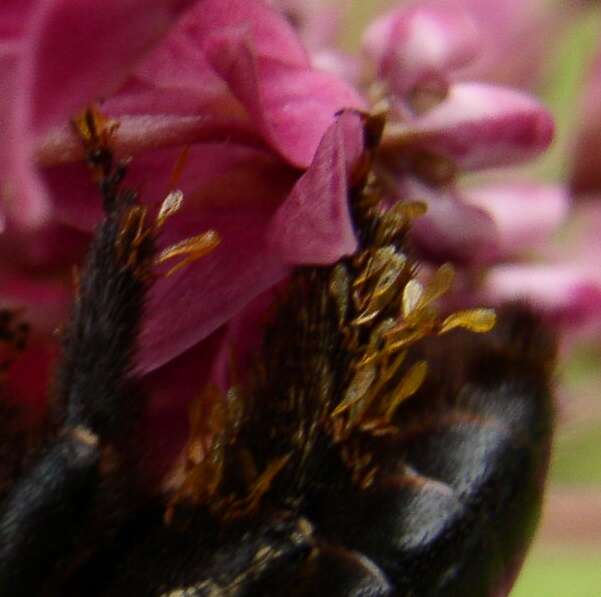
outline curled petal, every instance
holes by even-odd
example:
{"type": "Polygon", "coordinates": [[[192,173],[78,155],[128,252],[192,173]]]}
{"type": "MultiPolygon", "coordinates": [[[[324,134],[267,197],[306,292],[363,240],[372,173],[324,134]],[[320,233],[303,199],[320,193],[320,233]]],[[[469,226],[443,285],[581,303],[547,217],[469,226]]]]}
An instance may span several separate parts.
{"type": "Polygon", "coordinates": [[[521,162],[536,156],[548,147],[552,140],[554,128],[552,116],[541,104],[529,95],[505,88],[477,83],[459,83],[451,86],[448,96],[444,101],[407,125],[398,125],[390,131],[385,141],[386,149],[394,151],[411,151],[422,150],[444,157],[464,169],[476,170],[521,162]]]}
{"type": "Polygon", "coordinates": [[[257,57],[275,58],[290,66],[305,68],[309,63],[307,54],[290,24],[280,15],[257,0],[205,0],[197,3],[175,26],[164,41],[136,70],[136,76],[154,87],[162,89],[195,89],[205,98],[219,93],[223,88],[206,59],[206,46],[210,38],[217,33],[224,39],[245,39],[257,57]]]}
{"type": "Polygon", "coordinates": [[[411,7],[400,7],[376,20],[367,30],[363,40],[364,53],[377,65],[380,77],[385,78],[391,87],[393,92],[402,97],[420,84],[433,79],[446,81],[450,72],[470,62],[476,55],[480,47],[477,31],[468,14],[459,7],[432,2],[427,2],[411,7]]]}
{"type": "Polygon", "coordinates": [[[324,133],[333,121],[337,112],[345,108],[364,109],[364,102],[352,88],[335,76],[325,72],[291,66],[277,59],[258,57],[243,37],[236,39],[215,34],[206,49],[211,64],[227,83],[231,92],[243,104],[251,119],[274,148],[293,164],[300,167],[308,166],[324,133]]]}
{"type": "MultiPolygon", "coordinates": [[[[192,209],[176,225],[173,234],[180,239],[208,229],[215,229],[223,241],[212,254],[172,277],[159,279],[153,288],[148,307],[148,320],[142,334],[139,368],[143,373],[153,370],[180,354],[204,338],[228,320],[250,301],[282,279],[290,270],[290,262],[298,263],[331,261],[354,249],[356,242],[348,212],[346,186],[347,173],[362,148],[360,117],[354,113],[345,113],[332,126],[321,145],[312,166],[299,183],[300,187],[288,197],[274,218],[275,197],[261,204],[258,199],[244,201],[244,188],[256,194],[257,180],[241,178],[232,193],[231,201],[224,198],[223,179],[235,185],[237,178],[227,157],[229,147],[224,147],[223,178],[219,175],[219,162],[207,159],[199,172],[193,167],[188,168],[192,178],[182,181],[184,193],[195,179],[200,188],[186,191],[192,200],[192,209]],[[301,236],[289,237],[286,232],[289,221],[297,222],[301,236]],[[231,217],[232,200],[236,206],[236,218],[231,217]],[[337,168],[337,175],[333,176],[329,168],[337,168]],[[318,242],[310,243],[312,236],[317,236],[318,242]],[[315,192],[309,197],[304,194],[310,191],[315,192]],[[306,243],[307,247],[296,245],[306,243]]],[[[256,159],[248,163],[256,179],[261,162],[256,159]]],[[[266,171],[265,179],[273,181],[273,173],[266,171]]]]}
{"type": "MultiPolygon", "coordinates": [[[[241,122],[239,127],[233,119],[227,120],[217,115],[197,115],[193,113],[182,114],[154,113],[157,108],[154,100],[159,100],[159,94],[165,100],[165,94],[152,93],[141,96],[119,96],[108,101],[103,107],[110,107],[110,116],[116,116],[120,127],[113,133],[111,141],[118,154],[136,156],[142,152],[164,147],[183,146],[201,143],[241,143],[247,146],[265,147],[257,135],[241,122]],[[132,112],[120,115],[125,106],[129,107],[132,112]]],[[[44,167],[84,160],[84,151],[81,141],[67,124],[49,130],[47,134],[38,139],[35,153],[37,163],[44,167]]],[[[172,103],[169,108],[174,109],[172,103]]]]}
{"type": "Polygon", "coordinates": [[[50,210],[50,202],[30,156],[31,150],[31,139],[19,127],[14,117],[18,107],[16,99],[18,85],[17,69],[23,44],[15,41],[0,44],[0,134],[2,138],[0,145],[0,210],[5,209],[7,214],[0,212],[0,217],[3,221],[6,214],[13,216],[17,222],[31,226],[36,226],[47,220],[50,210]]]}
{"type": "Polygon", "coordinates": [[[601,276],[587,267],[568,264],[526,264],[501,266],[490,269],[484,289],[491,301],[503,301],[523,299],[531,302],[558,323],[568,326],[579,326],[601,317],[601,276]]]}
{"type": "Polygon", "coordinates": [[[558,186],[522,183],[511,183],[464,189],[462,196],[466,202],[485,211],[492,216],[499,233],[500,249],[506,256],[536,247],[549,238],[564,221],[567,215],[569,204],[568,194],[564,188],[558,186]]]}
{"type": "Polygon", "coordinates": [[[0,44],[0,134],[2,138],[0,145],[0,234],[5,228],[5,204],[10,200],[10,196],[14,193],[14,181],[12,184],[13,188],[11,191],[11,173],[10,168],[11,152],[10,148],[14,145],[13,136],[14,132],[11,130],[10,113],[12,106],[11,100],[14,94],[16,67],[20,45],[3,40],[0,44]]]}
{"type": "Polygon", "coordinates": [[[270,242],[274,252],[279,253],[286,262],[294,264],[329,264],[356,251],[357,243],[348,206],[348,187],[347,182],[349,168],[360,153],[362,146],[362,135],[361,118],[355,113],[345,111],[327,131],[308,170],[298,181],[287,199],[275,214],[270,230],[270,242]]]}

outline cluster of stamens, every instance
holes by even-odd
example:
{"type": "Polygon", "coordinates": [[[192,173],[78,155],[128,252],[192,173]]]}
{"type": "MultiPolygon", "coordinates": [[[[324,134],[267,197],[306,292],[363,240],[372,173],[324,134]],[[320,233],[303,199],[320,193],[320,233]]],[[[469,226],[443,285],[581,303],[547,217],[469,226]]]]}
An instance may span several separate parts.
{"type": "MultiPolygon", "coordinates": [[[[119,188],[125,173],[127,161],[115,163],[111,146],[112,137],[120,125],[117,121],[107,118],[96,107],[90,107],[73,120],[73,125],[84,146],[88,164],[103,193],[105,200],[105,209],[110,212],[113,208],[112,201],[123,203],[127,208],[121,219],[119,235],[116,248],[117,254],[121,256],[124,267],[137,270],[141,278],[149,277],[156,267],[177,258],[182,259],[165,272],[164,276],[169,276],[211,252],[220,242],[218,234],[212,230],[185,239],[163,249],[150,260],[140,259],[139,252],[148,240],[157,240],[167,220],[178,212],[182,208],[184,196],[182,192],[176,189],[168,192],[153,220],[148,223],[148,207],[134,202],[135,193],[119,188]]],[[[176,178],[181,170],[182,165],[177,163],[172,179],[176,178]]]]}
{"type": "MultiPolygon", "coordinates": [[[[291,289],[294,300],[303,295],[312,306],[287,315],[299,317],[297,336],[292,341],[311,351],[307,338],[315,335],[320,328],[333,326],[339,353],[315,357],[327,369],[344,366],[340,381],[332,392],[317,390],[310,396],[293,384],[283,392],[282,400],[289,405],[304,403],[314,415],[295,413],[293,405],[287,412],[295,416],[317,416],[319,427],[331,437],[356,484],[363,488],[369,487],[377,476],[378,466],[366,439],[399,433],[395,416],[400,405],[419,390],[427,375],[428,365],[424,359],[416,360],[410,348],[428,336],[444,334],[458,327],[477,332],[488,332],[495,323],[495,313],[488,309],[465,310],[442,318],[436,306],[436,301],[451,288],[454,275],[451,265],[441,266],[426,284],[420,281],[415,263],[405,252],[411,221],[425,212],[423,203],[399,202],[383,211],[372,166],[373,152],[366,152],[354,175],[358,196],[350,198],[361,237],[361,249],[352,257],[342,260],[324,272],[325,278],[314,269],[301,270],[291,289]],[[337,321],[324,325],[313,318],[334,316],[337,321]]],[[[176,489],[165,514],[169,522],[179,504],[203,505],[222,520],[234,519],[254,511],[276,477],[289,461],[294,450],[304,454],[309,443],[304,423],[298,426],[299,436],[290,440],[290,453],[270,454],[262,471],[257,470],[254,455],[238,441],[238,431],[244,423],[249,406],[238,388],[225,395],[213,387],[206,390],[191,410],[191,431],[179,480],[173,483],[176,489]],[[228,494],[224,487],[227,450],[229,460],[235,458],[244,489],[241,493],[228,494]]],[[[310,363],[311,354],[279,355],[271,366],[278,366],[278,359],[307,358],[310,363]]],[[[259,391],[270,393],[265,383],[258,383],[259,391]]],[[[378,127],[381,122],[368,120],[366,126],[378,127]]]]}
{"type": "Polygon", "coordinates": [[[428,365],[426,360],[411,359],[411,347],[427,337],[444,334],[456,328],[462,328],[475,332],[489,332],[495,324],[495,312],[490,309],[467,309],[442,317],[435,303],[452,287],[455,272],[449,264],[441,265],[426,284],[419,279],[416,265],[403,251],[412,220],[425,212],[425,205],[418,202],[399,202],[383,212],[380,206],[380,184],[370,172],[363,190],[356,202],[357,217],[363,220],[362,227],[367,231],[363,249],[350,259],[337,265],[331,276],[330,293],[338,306],[340,331],[345,340],[345,350],[353,355],[344,392],[330,414],[329,428],[333,440],[341,445],[341,453],[356,482],[363,487],[371,485],[377,471],[370,453],[363,448],[362,436],[378,437],[399,433],[394,418],[398,407],[420,389],[427,375],[428,365]]]}
{"type": "Polygon", "coordinates": [[[198,400],[192,402],[189,415],[190,432],[184,455],[186,459],[178,477],[170,481],[176,487],[166,507],[164,520],[168,524],[172,524],[177,506],[184,504],[189,507],[204,506],[222,522],[236,520],[256,511],[263,496],[270,488],[273,480],[289,461],[289,454],[272,460],[262,472],[258,471],[252,455],[248,450],[236,451],[239,463],[240,475],[243,479],[246,490],[242,496],[222,491],[226,464],[226,451],[232,449],[244,418],[244,404],[238,388],[234,387],[225,396],[215,385],[207,385],[198,400]]]}

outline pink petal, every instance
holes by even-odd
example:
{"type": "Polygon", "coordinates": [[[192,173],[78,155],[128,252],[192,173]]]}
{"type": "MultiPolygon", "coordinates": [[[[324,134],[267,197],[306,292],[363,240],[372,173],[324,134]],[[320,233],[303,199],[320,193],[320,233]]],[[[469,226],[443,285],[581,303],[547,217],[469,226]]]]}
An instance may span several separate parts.
{"type": "Polygon", "coordinates": [[[39,275],[35,278],[23,272],[0,271],[0,302],[5,306],[25,309],[24,316],[25,320],[29,322],[35,332],[52,336],[55,332],[57,327],[64,322],[73,296],[73,292],[64,281],[53,279],[49,277],[45,278],[39,275]]]}
{"type": "Polygon", "coordinates": [[[21,230],[14,226],[8,226],[4,234],[0,235],[0,261],[3,269],[26,272],[33,277],[38,277],[45,274],[50,275],[54,271],[63,269],[66,264],[73,264],[80,263],[87,250],[90,238],[88,234],[83,234],[78,230],[53,222],[35,230],[21,230]]]}
{"type": "Polygon", "coordinates": [[[257,363],[257,353],[260,349],[264,338],[265,325],[270,321],[273,315],[273,305],[278,299],[278,292],[287,286],[287,279],[257,296],[237,314],[228,321],[225,327],[224,340],[213,361],[213,366],[209,379],[224,391],[238,384],[246,378],[249,368],[257,363]]]}
{"type": "Polygon", "coordinates": [[[364,109],[364,102],[352,88],[338,78],[327,73],[288,65],[279,60],[257,57],[244,37],[235,38],[215,35],[207,46],[207,55],[212,65],[227,83],[231,91],[245,107],[250,117],[277,151],[293,164],[300,167],[308,166],[325,131],[333,121],[337,112],[345,108],[364,109]]]}
{"type": "Polygon", "coordinates": [[[289,263],[329,264],[356,251],[357,243],[348,206],[348,168],[360,153],[362,146],[362,125],[360,117],[356,113],[346,112],[327,131],[317,150],[313,163],[296,184],[285,203],[278,209],[272,221],[270,245],[275,253],[281,254],[282,258],[289,263]]]}
{"type": "Polygon", "coordinates": [[[39,135],[53,125],[67,121],[72,115],[101,94],[109,92],[124,80],[133,65],[163,33],[187,2],[168,0],[155,1],[150,9],[144,1],[137,0],[104,2],[100,11],[96,2],[88,0],[39,0],[31,11],[31,19],[23,33],[17,62],[12,65],[15,77],[11,100],[10,133],[13,142],[11,160],[8,166],[10,199],[9,208],[16,222],[26,226],[38,226],[50,217],[50,201],[32,163],[34,147],[32,136],[39,135]]]}
{"type": "Polygon", "coordinates": [[[561,258],[585,264],[599,264],[599,259],[601,255],[601,202],[597,196],[588,201],[579,201],[572,210],[566,232],[562,237],[562,242],[559,248],[561,258]]]}
{"type": "Polygon", "coordinates": [[[40,421],[46,410],[47,405],[48,387],[51,381],[55,363],[59,355],[60,349],[57,339],[51,336],[33,335],[29,340],[26,350],[20,354],[9,369],[5,385],[6,393],[3,392],[3,397],[8,396],[15,400],[19,405],[24,407],[23,411],[27,422],[33,424],[40,421]]]}
{"type": "Polygon", "coordinates": [[[462,196],[470,205],[481,208],[492,216],[499,233],[500,250],[505,254],[509,255],[533,248],[548,240],[550,235],[554,233],[564,221],[567,215],[569,206],[569,198],[564,188],[553,185],[543,185],[531,183],[510,183],[464,189],[462,196]]]}
{"type": "Polygon", "coordinates": [[[485,290],[490,300],[499,301],[525,299],[530,301],[549,316],[560,323],[567,326],[582,325],[601,316],[601,276],[598,270],[596,274],[588,267],[569,264],[552,264],[536,265],[524,264],[493,267],[487,277],[485,290]]]}
{"type": "Polygon", "coordinates": [[[3,0],[0,6],[0,40],[14,40],[21,36],[24,28],[27,24],[30,12],[36,0],[3,0]]]}
{"type": "Polygon", "coordinates": [[[211,382],[211,373],[216,356],[222,349],[224,342],[224,330],[219,330],[206,339],[143,378],[142,384],[150,399],[140,429],[141,435],[141,460],[146,472],[155,483],[163,481],[164,475],[168,473],[187,442],[189,435],[189,407],[191,402],[199,398],[205,385],[211,382]]]}
{"type": "MultiPolygon", "coordinates": [[[[148,316],[140,339],[141,353],[138,367],[140,372],[148,372],[164,364],[203,339],[228,320],[253,298],[283,278],[289,271],[279,256],[273,253],[267,243],[267,232],[271,211],[237,210],[235,219],[228,208],[207,213],[204,219],[187,222],[188,236],[210,228],[217,230],[222,240],[221,245],[209,256],[168,278],[160,278],[153,288],[147,308],[148,316]]],[[[180,233],[187,232],[180,228],[180,233]]]]}
{"type": "MultiPolygon", "coordinates": [[[[39,225],[49,217],[50,206],[48,198],[30,159],[30,139],[23,134],[13,116],[18,106],[16,99],[18,78],[17,70],[23,43],[15,41],[0,43],[0,133],[2,140],[0,147],[0,197],[8,215],[12,216],[19,222],[31,225],[39,225]]],[[[5,216],[3,212],[1,216],[3,221],[5,216]]]]}
{"type": "Polygon", "coordinates": [[[18,43],[0,42],[0,134],[2,138],[0,145],[0,233],[4,230],[5,222],[4,205],[11,200],[11,196],[14,192],[14,184],[11,180],[9,164],[11,157],[11,147],[14,146],[13,133],[10,126],[10,112],[12,108],[11,100],[14,94],[16,64],[20,47],[18,43]]]}
{"type": "Polygon", "coordinates": [[[37,4],[28,32],[20,79],[20,99],[26,102],[26,110],[30,111],[28,121],[36,132],[65,120],[101,94],[107,94],[123,82],[131,69],[164,33],[175,18],[190,2],[179,0],[158,0],[149,5],[144,0],[104,1],[100,10],[97,2],[90,0],[40,0],[37,4]]]}
{"type": "Polygon", "coordinates": [[[335,49],[323,49],[312,54],[311,64],[314,68],[337,76],[356,88],[360,88],[361,72],[361,63],[356,57],[335,49]]]}
{"type": "Polygon", "coordinates": [[[538,155],[548,147],[552,140],[554,127],[551,115],[540,103],[530,96],[513,90],[479,83],[459,83],[451,86],[448,97],[441,103],[408,125],[398,125],[386,141],[391,147],[403,151],[425,150],[445,157],[463,169],[474,170],[522,162],[538,155]]]}
{"type": "MultiPolygon", "coordinates": [[[[208,209],[229,209],[233,215],[239,209],[274,209],[288,192],[298,177],[297,172],[288,167],[270,153],[256,148],[224,142],[220,143],[199,143],[189,147],[184,166],[177,180],[171,180],[173,170],[184,149],[177,146],[147,151],[132,159],[124,185],[137,191],[142,202],[157,205],[175,187],[184,192],[184,214],[169,221],[168,232],[177,234],[178,222],[208,209]]],[[[101,198],[86,169],[79,163],[54,166],[44,170],[44,181],[55,197],[56,216],[60,221],[80,230],[91,231],[102,217],[101,198]]],[[[174,236],[168,240],[174,242],[183,238],[174,236]]]]}
{"type": "Polygon", "coordinates": [[[223,85],[212,71],[205,55],[205,46],[212,35],[218,34],[226,37],[243,38],[252,46],[256,56],[276,58],[291,66],[308,67],[308,57],[292,27],[281,15],[256,0],[205,0],[197,3],[171,31],[162,44],[136,70],[136,77],[159,89],[182,88],[198,90],[204,98],[219,95],[223,90],[223,85]]]}
{"type": "Polygon", "coordinates": [[[484,264],[495,258],[498,253],[498,231],[490,215],[480,208],[464,204],[459,195],[452,190],[437,189],[421,184],[415,180],[404,180],[401,195],[407,199],[425,202],[428,208],[425,215],[416,219],[412,226],[411,237],[421,257],[439,263],[449,261],[462,265],[484,264]]]}
{"type": "Polygon", "coordinates": [[[329,6],[321,0],[268,0],[268,2],[282,14],[295,29],[306,47],[313,51],[329,46],[334,46],[341,22],[342,12],[341,8],[336,6],[329,6]]]}
{"type": "Polygon", "coordinates": [[[364,52],[377,64],[380,76],[385,78],[394,93],[402,97],[421,83],[432,79],[445,81],[452,71],[470,62],[476,55],[481,46],[474,23],[466,12],[457,7],[433,2],[423,2],[411,7],[402,6],[379,18],[367,29],[363,41],[364,52]]]}
{"type": "MultiPolygon", "coordinates": [[[[278,282],[289,273],[291,259],[296,263],[333,261],[354,248],[355,241],[348,211],[345,179],[362,146],[358,114],[344,113],[330,128],[300,188],[307,191],[311,185],[317,185],[316,191],[324,195],[313,195],[313,206],[326,218],[319,222],[300,198],[305,198],[300,191],[292,192],[274,218],[275,204],[273,200],[263,203],[245,200],[242,191],[235,192],[231,200],[220,201],[225,188],[218,175],[205,189],[201,202],[177,222],[175,241],[211,228],[219,233],[222,243],[212,254],[172,277],[159,279],[153,289],[148,307],[148,320],[142,334],[139,370],[145,372],[155,369],[194,345],[227,321],[258,295],[278,282]],[[303,217],[311,218],[320,228],[312,230],[307,226],[302,238],[289,238],[286,233],[287,220],[282,220],[283,214],[300,227],[304,226],[303,217]],[[307,242],[311,234],[318,234],[319,240],[308,247],[295,248],[292,242],[307,242]],[[324,166],[338,168],[338,176],[331,182],[331,171],[324,179],[324,166]],[[235,199],[237,207],[233,213],[231,201],[235,199]],[[324,180],[332,184],[332,188],[324,187],[324,180]]],[[[250,179],[245,185],[251,194],[254,181],[250,179]]],[[[208,160],[205,168],[214,167],[208,160]]]]}

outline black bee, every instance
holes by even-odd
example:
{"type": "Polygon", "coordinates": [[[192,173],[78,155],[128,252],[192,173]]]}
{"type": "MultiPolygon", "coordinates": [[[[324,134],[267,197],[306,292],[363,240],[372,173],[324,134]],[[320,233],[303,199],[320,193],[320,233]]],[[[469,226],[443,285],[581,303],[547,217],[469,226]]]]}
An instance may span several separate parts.
{"type": "MultiPolygon", "coordinates": [[[[110,149],[110,127],[90,111],[78,125],[103,194],[106,216],[96,233],[78,287],[73,312],[64,335],[64,348],[55,391],[59,414],[53,432],[33,457],[24,455],[23,433],[4,414],[0,471],[0,595],[137,595],[160,596],[323,595],[484,596],[505,594],[518,570],[538,520],[553,427],[551,385],[555,339],[528,306],[511,304],[495,314],[483,308],[440,316],[433,303],[451,284],[451,269],[442,266],[427,285],[420,281],[405,236],[420,205],[381,206],[370,177],[371,161],[377,146],[378,124],[367,120],[365,161],[354,172],[349,202],[360,243],[357,253],[329,267],[302,267],[293,276],[266,325],[262,350],[247,378],[224,395],[210,386],[191,410],[191,432],[184,462],[174,474],[168,491],[143,484],[136,455],[136,422],[146,400],[131,372],[145,301],[155,264],[175,255],[201,255],[216,242],[207,233],[158,255],[154,242],[175,200],[171,198],[154,222],[121,183],[125,167],[114,163],[110,149]]],[[[8,315],[0,322],[5,339],[12,338],[8,315]]]]}

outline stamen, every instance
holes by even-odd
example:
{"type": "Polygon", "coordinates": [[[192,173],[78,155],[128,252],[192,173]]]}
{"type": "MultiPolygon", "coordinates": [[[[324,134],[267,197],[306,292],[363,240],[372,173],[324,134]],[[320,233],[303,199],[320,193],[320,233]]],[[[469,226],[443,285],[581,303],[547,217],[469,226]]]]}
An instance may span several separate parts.
{"type": "Polygon", "coordinates": [[[178,185],[188,160],[188,157],[190,149],[190,145],[186,145],[182,151],[179,155],[172,170],[169,181],[169,188],[173,188],[178,185]]]}
{"type": "Polygon", "coordinates": [[[155,229],[158,231],[163,227],[166,221],[180,210],[183,204],[184,196],[183,192],[180,190],[172,190],[163,201],[156,219],[155,229]]]}
{"type": "Polygon", "coordinates": [[[480,333],[490,332],[496,323],[496,315],[493,309],[471,309],[456,312],[447,317],[443,322],[440,329],[439,334],[443,334],[451,330],[459,327],[467,329],[473,332],[480,333]]]}
{"type": "Polygon", "coordinates": [[[86,109],[72,120],[72,124],[87,150],[106,147],[110,145],[110,140],[114,133],[119,127],[119,122],[104,115],[95,104],[86,109]]]}
{"type": "Polygon", "coordinates": [[[402,305],[402,315],[404,319],[408,319],[417,309],[421,302],[423,291],[423,287],[421,283],[415,279],[411,279],[406,285],[403,292],[402,305]]]}
{"type": "Polygon", "coordinates": [[[424,380],[428,369],[426,361],[419,361],[413,365],[405,375],[396,390],[391,392],[392,400],[386,410],[384,416],[387,421],[390,421],[399,405],[405,400],[417,392],[424,380]]]}
{"type": "Polygon", "coordinates": [[[177,257],[184,256],[184,259],[169,269],[165,275],[168,277],[193,262],[209,253],[217,247],[221,240],[217,233],[213,229],[206,232],[179,242],[172,245],[163,250],[155,259],[155,264],[160,265],[171,259],[177,257]]]}

